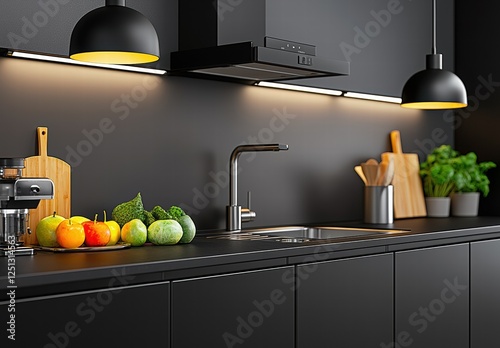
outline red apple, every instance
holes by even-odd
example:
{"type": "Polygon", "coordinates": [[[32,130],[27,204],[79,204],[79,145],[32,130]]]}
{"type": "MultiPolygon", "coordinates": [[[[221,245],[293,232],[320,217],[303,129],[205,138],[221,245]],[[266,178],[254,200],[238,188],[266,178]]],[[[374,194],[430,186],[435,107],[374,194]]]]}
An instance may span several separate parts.
{"type": "Polygon", "coordinates": [[[85,245],[92,247],[99,246],[103,246],[107,245],[111,237],[111,233],[109,228],[106,223],[97,221],[97,213],[94,220],[95,221],[87,221],[82,224],[84,228],[85,234],[85,245]]]}

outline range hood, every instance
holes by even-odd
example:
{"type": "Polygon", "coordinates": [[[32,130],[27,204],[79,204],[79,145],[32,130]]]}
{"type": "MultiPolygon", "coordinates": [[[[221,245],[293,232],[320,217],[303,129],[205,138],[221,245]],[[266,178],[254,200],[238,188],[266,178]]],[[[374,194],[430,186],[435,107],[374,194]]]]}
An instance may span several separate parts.
{"type": "Polygon", "coordinates": [[[252,83],[260,81],[278,81],[320,77],[349,75],[349,63],[317,56],[315,44],[301,42],[275,37],[272,28],[279,19],[275,5],[288,6],[287,2],[267,0],[231,1],[238,6],[231,8],[227,0],[179,0],[179,51],[171,53],[171,74],[192,76],[252,83]]]}

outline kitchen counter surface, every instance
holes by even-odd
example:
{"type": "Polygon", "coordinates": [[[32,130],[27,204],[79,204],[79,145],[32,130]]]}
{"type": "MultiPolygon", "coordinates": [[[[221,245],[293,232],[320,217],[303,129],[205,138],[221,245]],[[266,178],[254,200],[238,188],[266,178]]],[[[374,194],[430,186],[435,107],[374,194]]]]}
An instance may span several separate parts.
{"type": "MultiPolygon", "coordinates": [[[[138,282],[151,282],[243,270],[277,266],[335,258],[402,250],[406,249],[490,239],[500,238],[500,217],[475,217],[473,218],[423,218],[398,220],[392,225],[366,225],[354,222],[338,222],[327,225],[333,226],[356,227],[391,228],[410,230],[409,232],[395,235],[378,235],[355,240],[346,239],[332,242],[285,243],[274,241],[243,241],[208,239],[206,234],[198,234],[191,244],[170,246],[145,246],[113,251],[68,253],[58,253],[39,251],[33,256],[16,256],[15,261],[15,283],[21,296],[32,296],[37,293],[37,288],[54,288],[62,289],[69,284],[80,284],[78,289],[98,287],[109,283],[109,279],[119,276],[126,276],[138,282]]],[[[0,286],[5,289],[7,282],[8,257],[1,257],[0,262],[0,286]]],[[[5,299],[5,291],[1,291],[0,300],[5,299]]]]}

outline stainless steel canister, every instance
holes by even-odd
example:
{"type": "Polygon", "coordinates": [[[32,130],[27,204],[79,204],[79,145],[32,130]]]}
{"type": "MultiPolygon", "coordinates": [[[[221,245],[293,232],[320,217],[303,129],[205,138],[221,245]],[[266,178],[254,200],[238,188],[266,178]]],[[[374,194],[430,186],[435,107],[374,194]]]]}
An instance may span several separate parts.
{"type": "Polygon", "coordinates": [[[394,222],[393,213],[393,185],[387,186],[365,186],[364,191],[364,223],[381,224],[390,224],[394,222]]]}

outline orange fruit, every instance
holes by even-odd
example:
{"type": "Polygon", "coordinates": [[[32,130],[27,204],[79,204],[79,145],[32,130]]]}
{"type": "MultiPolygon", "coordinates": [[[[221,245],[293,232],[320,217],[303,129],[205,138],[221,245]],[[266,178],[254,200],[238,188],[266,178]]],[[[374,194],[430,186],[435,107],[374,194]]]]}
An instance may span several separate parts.
{"type": "Polygon", "coordinates": [[[61,247],[68,248],[78,248],[84,243],[85,239],[85,233],[83,225],[79,223],[74,222],[70,219],[64,219],[58,226],[56,230],[56,237],[57,241],[61,247]]]}

